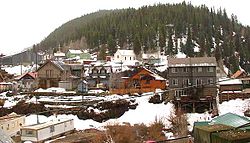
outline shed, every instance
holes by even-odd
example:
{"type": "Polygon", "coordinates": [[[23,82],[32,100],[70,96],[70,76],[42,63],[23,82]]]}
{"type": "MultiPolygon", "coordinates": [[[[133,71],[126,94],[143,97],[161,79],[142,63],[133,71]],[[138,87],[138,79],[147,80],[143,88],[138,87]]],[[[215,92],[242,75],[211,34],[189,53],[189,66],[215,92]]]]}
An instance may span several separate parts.
{"type": "Polygon", "coordinates": [[[195,126],[194,129],[194,142],[197,143],[212,143],[212,133],[217,132],[226,131],[234,128],[229,126],[218,124],[215,125],[203,126],[195,126]]]}
{"type": "Polygon", "coordinates": [[[21,130],[21,139],[22,141],[26,141],[39,142],[44,141],[50,138],[70,132],[74,130],[74,126],[73,119],[55,119],[44,123],[32,125],[22,127],[21,130]]]}
{"type": "Polygon", "coordinates": [[[249,143],[250,141],[250,131],[238,130],[228,130],[230,131],[226,131],[215,133],[212,134],[212,143],[249,143]]]}

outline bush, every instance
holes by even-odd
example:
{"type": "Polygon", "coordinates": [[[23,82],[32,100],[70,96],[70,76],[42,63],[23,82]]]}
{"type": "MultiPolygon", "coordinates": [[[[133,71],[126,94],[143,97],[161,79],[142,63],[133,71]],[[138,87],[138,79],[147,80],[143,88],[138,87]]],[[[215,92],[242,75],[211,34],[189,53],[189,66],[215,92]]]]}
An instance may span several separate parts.
{"type": "Polygon", "coordinates": [[[176,109],[175,113],[171,114],[168,120],[171,122],[172,126],[171,129],[170,127],[172,133],[177,137],[181,137],[189,135],[188,134],[188,125],[186,113],[185,115],[180,109],[176,109]]]}
{"type": "Polygon", "coordinates": [[[166,138],[162,131],[164,126],[162,120],[158,120],[156,119],[154,123],[152,123],[148,128],[146,125],[142,124],[137,124],[133,126],[129,125],[131,124],[121,125],[117,124],[113,125],[110,125],[106,126],[107,130],[107,135],[111,138],[109,139],[113,141],[116,143],[139,143],[143,142],[147,140],[165,140],[166,138]]]}

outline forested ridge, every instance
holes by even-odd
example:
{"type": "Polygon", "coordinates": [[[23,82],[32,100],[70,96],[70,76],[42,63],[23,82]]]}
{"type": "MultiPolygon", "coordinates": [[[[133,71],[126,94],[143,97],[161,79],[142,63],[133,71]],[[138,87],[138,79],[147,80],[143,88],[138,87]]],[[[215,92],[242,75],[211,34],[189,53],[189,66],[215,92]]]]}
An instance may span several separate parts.
{"type": "Polygon", "coordinates": [[[54,31],[39,44],[35,45],[35,47],[43,50],[53,49],[57,48],[59,44],[63,47],[68,47],[70,44],[78,41],[80,43],[77,48],[84,48],[95,49],[99,48],[108,49],[110,56],[116,51],[116,46],[117,42],[121,46],[130,44],[130,48],[134,49],[135,53],[139,54],[143,48],[143,52],[156,50],[158,40],[163,53],[167,55],[175,55],[179,50],[175,47],[180,47],[180,51],[185,53],[188,57],[201,56],[215,56],[217,60],[222,59],[227,67],[233,72],[239,68],[239,64],[243,69],[250,59],[250,28],[240,24],[235,15],[228,15],[225,9],[217,9],[209,8],[204,5],[196,7],[188,3],[183,2],[179,4],[159,4],[152,6],[144,6],[138,9],[133,8],[117,10],[108,10],[100,11],[77,18],[66,23],[61,26],[54,31]],[[199,52],[193,50],[195,46],[199,48],[199,52]]]}

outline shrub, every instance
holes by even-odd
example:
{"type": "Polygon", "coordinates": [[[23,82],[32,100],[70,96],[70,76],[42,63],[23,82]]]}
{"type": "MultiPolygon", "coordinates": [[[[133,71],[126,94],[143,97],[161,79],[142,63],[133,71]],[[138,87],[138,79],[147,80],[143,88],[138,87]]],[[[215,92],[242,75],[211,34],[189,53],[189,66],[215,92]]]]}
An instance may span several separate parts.
{"type": "Polygon", "coordinates": [[[168,120],[170,121],[172,125],[171,130],[173,134],[177,137],[181,137],[189,135],[188,134],[188,125],[187,118],[186,114],[185,114],[179,109],[178,109],[172,114],[171,114],[168,120]]]}

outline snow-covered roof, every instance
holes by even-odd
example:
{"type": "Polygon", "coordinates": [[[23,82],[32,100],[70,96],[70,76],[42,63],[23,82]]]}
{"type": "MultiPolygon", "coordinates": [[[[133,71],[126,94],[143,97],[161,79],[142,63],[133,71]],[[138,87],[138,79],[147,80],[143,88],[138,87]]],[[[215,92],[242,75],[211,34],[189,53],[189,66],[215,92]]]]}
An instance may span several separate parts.
{"type": "Polygon", "coordinates": [[[52,125],[58,124],[73,120],[74,119],[69,119],[63,118],[61,119],[57,119],[51,120],[47,122],[39,124],[24,126],[23,125],[22,129],[31,129],[38,130],[43,128],[50,127],[52,125]]]}
{"type": "Polygon", "coordinates": [[[65,57],[65,53],[61,52],[57,52],[53,54],[55,55],[53,56],[58,57],[65,57]]]}
{"type": "Polygon", "coordinates": [[[142,55],[142,59],[153,59],[151,58],[156,59],[160,57],[158,56],[160,56],[158,52],[154,53],[149,53],[147,54],[143,53],[142,55]]]}
{"type": "Polygon", "coordinates": [[[145,68],[144,69],[149,72],[151,76],[155,78],[155,80],[166,80],[166,79],[155,73],[145,68]]]}
{"type": "Polygon", "coordinates": [[[242,84],[242,81],[239,79],[234,79],[226,78],[223,78],[219,79],[219,85],[229,85],[238,84],[242,84]]]}
{"type": "Polygon", "coordinates": [[[125,56],[135,56],[135,54],[133,50],[130,50],[118,49],[116,53],[114,54],[120,53],[120,55],[125,56]]]}
{"type": "Polygon", "coordinates": [[[69,52],[72,54],[81,54],[84,53],[80,50],[77,50],[69,49],[69,52]]]}
{"type": "Polygon", "coordinates": [[[195,57],[193,58],[168,58],[168,63],[169,67],[177,67],[194,66],[216,66],[217,64],[215,57],[195,57]]]}

